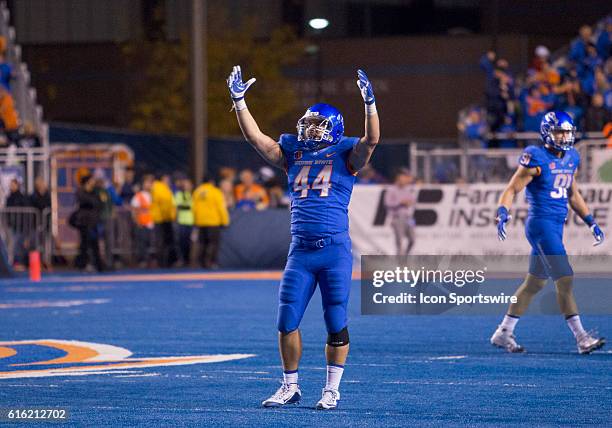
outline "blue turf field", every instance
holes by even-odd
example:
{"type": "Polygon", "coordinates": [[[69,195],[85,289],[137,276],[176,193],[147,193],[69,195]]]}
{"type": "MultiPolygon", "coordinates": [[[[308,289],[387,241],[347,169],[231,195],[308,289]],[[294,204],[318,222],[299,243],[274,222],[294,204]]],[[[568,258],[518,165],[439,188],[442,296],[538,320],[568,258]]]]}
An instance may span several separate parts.
{"type": "MultiPolygon", "coordinates": [[[[339,410],[326,413],[314,410],[325,376],[322,348],[326,337],[320,309],[320,299],[315,295],[302,325],[305,349],[300,372],[303,400],[300,406],[274,410],[260,408],[260,402],[277,389],[280,373],[275,330],[277,280],[121,282],[86,283],[44,282],[35,286],[19,280],[0,283],[0,341],[39,339],[77,340],[119,346],[131,350],[135,357],[153,357],[245,353],[255,357],[219,363],[128,369],[114,373],[80,376],[0,379],[0,409],[13,406],[68,407],[72,424],[83,426],[266,426],[292,425],[299,426],[569,426],[592,425],[610,426],[612,418],[612,354],[608,348],[589,356],[577,356],[574,342],[561,316],[525,316],[516,331],[529,352],[524,355],[509,355],[495,349],[487,342],[500,317],[496,316],[462,317],[454,316],[360,317],[358,282],[354,283],[351,305],[351,353],[341,388],[342,398],[339,410]],[[44,307],[68,301],[74,306],[44,307]]],[[[612,316],[584,316],[585,326],[612,335],[612,316]]],[[[23,347],[23,353],[0,359],[0,372],[16,369],[8,364],[24,361],[24,354],[42,352],[40,347],[23,347]]],[[[34,359],[47,360],[48,355],[34,355],[34,359]]]]}

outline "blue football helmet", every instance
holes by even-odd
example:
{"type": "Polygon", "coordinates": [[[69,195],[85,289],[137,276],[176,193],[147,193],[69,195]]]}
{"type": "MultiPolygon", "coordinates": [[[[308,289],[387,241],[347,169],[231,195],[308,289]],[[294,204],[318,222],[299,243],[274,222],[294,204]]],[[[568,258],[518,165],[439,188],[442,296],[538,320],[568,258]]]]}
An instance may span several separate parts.
{"type": "Polygon", "coordinates": [[[333,145],[339,142],[344,132],[344,121],[341,112],[336,108],[328,104],[322,103],[318,103],[308,108],[304,115],[300,118],[297,124],[297,137],[306,150],[313,150],[323,145],[333,145]]]}
{"type": "Polygon", "coordinates": [[[554,111],[546,114],[541,122],[540,129],[541,137],[545,145],[559,151],[566,151],[571,149],[575,142],[575,137],[576,129],[573,120],[569,114],[563,111],[554,111]]]}

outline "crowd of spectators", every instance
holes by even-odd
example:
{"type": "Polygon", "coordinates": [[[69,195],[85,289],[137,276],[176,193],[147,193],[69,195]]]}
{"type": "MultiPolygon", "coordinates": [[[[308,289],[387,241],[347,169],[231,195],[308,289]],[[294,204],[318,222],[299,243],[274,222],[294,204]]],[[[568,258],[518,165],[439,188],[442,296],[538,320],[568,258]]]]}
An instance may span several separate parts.
{"type": "MultiPolygon", "coordinates": [[[[568,111],[574,118],[579,130],[601,132],[612,119],[612,17],[608,17],[594,30],[590,25],[583,25],[579,30],[579,36],[571,43],[568,53],[552,60],[550,50],[544,46],[537,46],[527,72],[516,77],[512,72],[507,60],[499,57],[496,52],[489,51],[481,58],[480,65],[486,75],[485,94],[485,109],[477,106],[468,109],[459,119],[458,127],[461,134],[477,146],[488,147],[491,143],[486,137],[489,132],[510,134],[517,131],[538,132],[541,120],[546,112],[554,109],[568,111]]],[[[516,141],[509,139],[494,142],[494,147],[517,147],[516,141]]]]}
{"type": "Polygon", "coordinates": [[[76,195],[77,207],[70,217],[69,224],[79,231],[80,243],[76,266],[81,269],[102,271],[112,269],[117,264],[111,250],[117,239],[112,233],[117,229],[111,226],[109,220],[118,218],[112,211],[129,213],[128,219],[133,226],[131,239],[135,263],[140,267],[154,267],[190,266],[195,262],[205,268],[218,268],[218,254],[220,245],[221,229],[230,223],[230,212],[237,210],[245,211],[288,207],[288,199],[282,183],[270,168],[263,168],[256,173],[248,169],[238,172],[233,168],[220,168],[216,181],[210,175],[195,189],[191,180],[181,173],[155,175],[146,173],[137,178],[133,169],[126,170],[121,183],[110,183],[102,170],[79,172],[80,187],[76,195]],[[198,253],[193,255],[192,249],[197,241],[198,253]],[[105,249],[105,255],[101,255],[100,247],[105,249]]]}
{"type": "Polygon", "coordinates": [[[40,146],[42,142],[31,123],[26,121],[21,123],[15,104],[10,82],[16,77],[13,69],[13,65],[7,60],[6,55],[7,44],[5,38],[0,35],[0,146],[9,146],[22,147],[26,148],[40,146]]]}

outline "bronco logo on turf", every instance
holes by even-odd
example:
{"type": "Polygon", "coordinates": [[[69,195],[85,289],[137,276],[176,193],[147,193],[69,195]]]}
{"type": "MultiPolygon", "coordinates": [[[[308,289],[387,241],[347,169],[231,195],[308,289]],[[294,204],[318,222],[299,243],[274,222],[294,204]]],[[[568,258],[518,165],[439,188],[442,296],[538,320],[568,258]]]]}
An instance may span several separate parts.
{"type": "Polygon", "coordinates": [[[222,362],[253,357],[255,354],[229,354],[132,358],[132,352],[124,348],[105,344],[76,341],[48,339],[0,342],[0,379],[60,376],[73,376],[97,374],[108,374],[118,370],[138,369],[142,368],[222,362]]]}

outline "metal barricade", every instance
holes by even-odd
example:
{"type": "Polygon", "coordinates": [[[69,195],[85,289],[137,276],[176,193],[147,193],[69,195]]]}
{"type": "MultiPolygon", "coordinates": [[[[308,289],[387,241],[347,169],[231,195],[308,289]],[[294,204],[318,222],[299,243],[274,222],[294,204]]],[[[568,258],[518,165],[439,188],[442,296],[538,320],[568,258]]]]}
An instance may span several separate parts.
{"type": "Polygon", "coordinates": [[[132,218],[131,209],[125,207],[115,207],[109,227],[109,234],[108,238],[111,243],[111,248],[110,253],[113,260],[120,259],[125,263],[131,264],[134,260],[134,235],[136,227],[132,218]]]}
{"type": "Polygon", "coordinates": [[[34,250],[42,252],[41,241],[41,214],[36,208],[26,207],[5,207],[0,210],[0,234],[6,246],[8,256],[8,260],[11,265],[27,265],[28,252],[34,250]]]}

